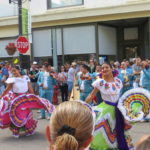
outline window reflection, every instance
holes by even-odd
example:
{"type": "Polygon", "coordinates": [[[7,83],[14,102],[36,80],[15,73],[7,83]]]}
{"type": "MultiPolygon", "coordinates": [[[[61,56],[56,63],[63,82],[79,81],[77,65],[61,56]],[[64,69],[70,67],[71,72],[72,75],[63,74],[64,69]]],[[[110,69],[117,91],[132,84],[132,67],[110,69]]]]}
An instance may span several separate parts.
{"type": "Polygon", "coordinates": [[[83,0],[50,0],[50,7],[53,8],[64,7],[68,6],[81,5],[83,4],[83,0]]]}

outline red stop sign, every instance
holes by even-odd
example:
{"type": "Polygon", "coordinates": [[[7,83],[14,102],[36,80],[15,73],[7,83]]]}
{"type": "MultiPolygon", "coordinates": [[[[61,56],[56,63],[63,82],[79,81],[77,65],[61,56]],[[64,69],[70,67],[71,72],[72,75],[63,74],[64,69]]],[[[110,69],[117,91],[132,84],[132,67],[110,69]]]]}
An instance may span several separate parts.
{"type": "Polygon", "coordinates": [[[28,51],[29,47],[29,41],[23,36],[19,36],[17,40],[17,47],[18,51],[22,54],[24,54],[28,51]]]}

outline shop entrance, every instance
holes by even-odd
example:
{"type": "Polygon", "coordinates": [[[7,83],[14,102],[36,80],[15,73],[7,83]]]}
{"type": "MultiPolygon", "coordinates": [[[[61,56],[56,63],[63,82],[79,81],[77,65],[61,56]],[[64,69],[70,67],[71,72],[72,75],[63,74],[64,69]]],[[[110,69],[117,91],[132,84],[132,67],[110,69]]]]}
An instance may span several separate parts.
{"type": "Polygon", "coordinates": [[[128,59],[128,60],[132,58],[138,57],[138,56],[144,59],[148,57],[149,49],[149,34],[148,36],[149,30],[149,22],[148,18],[135,18],[133,19],[127,19],[121,20],[107,21],[100,24],[104,25],[114,27],[116,28],[117,40],[117,60],[121,61],[124,59],[128,59]]]}
{"type": "Polygon", "coordinates": [[[128,45],[124,47],[124,58],[128,60],[132,58],[135,58],[139,56],[139,47],[136,45],[128,45]]]}

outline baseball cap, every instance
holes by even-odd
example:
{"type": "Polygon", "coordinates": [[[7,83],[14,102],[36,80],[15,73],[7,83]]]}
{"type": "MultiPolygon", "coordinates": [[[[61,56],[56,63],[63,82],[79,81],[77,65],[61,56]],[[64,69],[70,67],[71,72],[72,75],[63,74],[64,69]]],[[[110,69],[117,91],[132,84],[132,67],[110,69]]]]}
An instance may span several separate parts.
{"type": "Polygon", "coordinates": [[[76,62],[72,62],[72,66],[76,66],[77,65],[76,62]]]}
{"type": "Polygon", "coordinates": [[[35,61],[32,63],[35,65],[37,65],[37,62],[35,61]]]}

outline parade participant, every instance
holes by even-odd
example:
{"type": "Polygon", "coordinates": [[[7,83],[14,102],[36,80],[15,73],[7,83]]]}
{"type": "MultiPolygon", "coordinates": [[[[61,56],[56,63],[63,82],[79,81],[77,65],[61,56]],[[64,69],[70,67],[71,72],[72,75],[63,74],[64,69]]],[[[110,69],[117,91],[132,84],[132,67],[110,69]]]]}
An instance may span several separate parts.
{"type": "Polygon", "coordinates": [[[0,69],[0,95],[2,95],[2,93],[3,93],[5,89],[5,85],[6,77],[7,76],[3,75],[3,73],[1,69],[1,66],[0,69]]]}
{"type": "MultiPolygon", "coordinates": [[[[59,89],[58,84],[57,82],[53,85],[54,93],[53,91],[52,104],[53,104],[57,105],[58,103],[58,87],[59,89]]],[[[52,68],[51,66],[51,70],[50,74],[55,80],[56,78],[56,82],[58,79],[58,74],[53,66],[52,68]]]]}
{"type": "Polygon", "coordinates": [[[150,91],[150,67],[146,61],[142,61],[141,65],[142,67],[141,75],[140,79],[140,83],[141,87],[142,87],[147,90],[150,91]]]}
{"type": "Polygon", "coordinates": [[[93,59],[92,58],[89,62],[89,68],[90,68],[89,72],[91,73],[95,72],[95,64],[93,59]]]}
{"type": "Polygon", "coordinates": [[[60,69],[61,71],[58,75],[58,83],[61,91],[61,95],[62,101],[63,102],[68,100],[68,91],[67,78],[67,74],[65,70],[65,67],[63,66],[62,65],[60,69]]]}
{"type": "Polygon", "coordinates": [[[80,67],[81,63],[80,61],[76,61],[76,73],[80,71],[80,67]]]}
{"type": "Polygon", "coordinates": [[[66,69],[66,72],[68,72],[71,66],[69,63],[67,63],[64,65],[66,69]]]}
{"type": "Polygon", "coordinates": [[[72,62],[72,64],[70,68],[69,68],[67,81],[68,87],[68,97],[70,100],[71,93],[73,88],[74,78],[75,80],[76,67],[76,63],[74,62],[72,62]]]}
{"type": "Polygon", "coordinates": [[[131,64],[133,63],[131,62],[128,61],[128,60],[124,63],[126,63],[127,69],[131,69],[132,70],[131,64]]]}
{"type": "Polygon", "coordinates": [[[89,105],[87,108],[87,106],[78,101],[69,101],[60,104],[53,113],[51,117],[49,125],[46,129],[46,132],[47,138],[49,142],[49,150],[85,150],[89,145],[93,138],[92,134],[94,126],[94,123],[93,114],[89,105]]]}
{"type": "MultiPolygon", "coordinates": [[[[44,65],[45,69],[44,69],[45,71],[39,74],[38,80],[37,82],[40,88],[40,93],[41,91],[40,95],[41,97],[46,99],[49,100],[50,103],[52,103],[52,99],[54,91],[53,85],[54,86],[56,84],[56,80],[54,76],[53,77],[53,73],[51,73],[51,66],[48,64],[46,64],[44,65]]],[[[39,119],[45,119],[45,110],[41,110],[41,117],[40,115],[39,119]]],[[[50,116],[50,113],[47,118],[48,120],[50,116]]]]}
{"type": "Polygon", "coordinates": [[[5,75],[7,79],[9,76],[8,67],[7,69],[6,64],[5,62],[2,62],[2,71],[3,75],[5,75]]]}
{"type": "Polygon", "coordinates": [[[34,134],[37,123],[37,121],[33,119],[33,115],[31,109],[34,108],[45,109],[50,112],[50,109],[54,108],[53,107],[53,105],[49,104],[47,100],[39,98],[38,96],[34,95],[34,94],[30,81],[29,77],[25,75],[21,75],[20,71],[17,67],[13,67],[11,71],[12,75],[12,77],[8,78],[6,81],[7,85],[6,89],[1,96],[0,105],[0,128],[10,128],[13,134],[13,136],[18,138],[20,134],[20,131],[24,131],[27,137],[28,136],[34,134]]]}
{"type": "Polygon", "coordinates": [[[101,65],[97,65],[95,71],[95,73],[94,71],[92,75],[93,81],[93,82],[97,79],[99,79],[99,74],[101,73],[102,69],[101,65]]]}
{"type": "Polygon", "coordinates": [[[34,90],[35,94],[38,94],[38,89],[39,91],[37,81],[38,79],[39,71],[36,66],[37,64],[38,63],[34,61],[32,65],[31,64],[31,68],[29,74],[29,75],[33,90],[34,90]]]}
{"type": "Polygon", "coordinates": [[[134,63],[132,67],[133,69],[133,74],[135,78],[134,80],[133,87],[135,88],[139,87],[140,75],[142,69],[141,64],[141,59],[139,57],[135,59],[135,65],[134,63]]]}
{"type": "MultiPolygon", "coordinates": [[[[45,71],[45,66],[43,64],[39,69],[39,71],[37,83],[38,84],[39,76],[43,75],[45,71]]],[[[39,88],[38,87],[39,91],[38,91],[40,98],[42,95],[42,87],[38,85],[39,88]]]]}
{"type": "Polygon", "coordinates": [[[120,64],[117,60],[115,63],[114,61],[114,69],[118,71],[120,71],[120,64]]]}
{"type": "MultiPolygon", "coordinates": [[[[140,86],[145,89],[149,91],[150,93],[150,65],[149,67],[148,62],[144,61],[142,61],[141,65],[142,69],[140,79],[140,86]]],[[[146,118],[144,118],[140,121],[145,122],[146,122],[150,121],[150,119],[146,118]]]]}
{"type": "MultiPolygon", "coordinates": [[[[43,74],[45,71],[45,66],[43,65],[41,66],[40,66],[39,70],[38,77],[43,74]]],[[[38,81],[37,79],[38,90],[38,94],[41,98],[42,96],[42,88],[44,88],[38,85],[38,81]]],[[[39,113],[42,111],[40,110],[36,111],[39,113]]],[[[40,78],[38,78],[38,79],[39,79],[40,78]]],[[[39,118],[40,118],[40,117],[39,116],[39,118]]]]}
{"type": "Polygon", "coordinates": [[[80,74],[80,77],[81,81],[79,86],[80,88],[80,100],[85,101],[86,98],[93,89],[92,85],[91,87],[92,81],[92,74],[89,73],[89,67],[86,65],[82,65],[82,74],[80,74]]]}
{"type": "MultiPolygon", "coordinates": [[[[97,65],[96,68],[96,72],[93,73],[92,78],[92,82],[93,82],[100,78],[99,74],[101,73],[102,69],[101,65],[97,65]]],[[[95,100],[96,98],[96,103],[99,104],[103,101],[102,100],[100,92],[97,92],[96,95],[95,100]]]]}
{"type": "MultiPolygon", "coordinates": [[[[99,90],[100,91],[103,101],[102,103],[97,106],[93,107],[96,113],[96,123],[94,135],[94,139],[90,147],[94,150],[104,150],[108,149],[119,148],[119,150],[128,150],[131,145],[127,144],[126,140],[127,141],[131,141],[127,139],[125,139],[124,131],[125,121],[124,121],[120,111],[117,108],[117,103],[119,99],[121,88],[122,90],[122,84],[121,80],[116,77],[117,73],[112,70],[112,66],[108,63],[105,62],[102,66],[102,72],[101,79],[97,80],[92,84],[94,88],[94,89],[88,97],[87,96],[86,102],[90,102],[96,94],[99,90]]],[[[126,138],[128,137],[130,136],[126,136],[126,138]]]]}
{"type": "MultiPolygon", "coordinates": [[[[81,85],[82,80],[81,80],[80,76],[82,73],[82,69],[83,69],[82,65],[80,65],[79,72],[77,72],[76,79],[78,87],[79,85],[81,85]]],[[[79,87],[79,88],[80,88],[81,87],[79,87]]]]}
{"type": "Polygon", "coordinates": [[[127,68],[126,62],[122,62],[121,64],[121,68],[119,73],[118,78],[120,78],[123,84],[122,94],[128,90],[129,90],[133,88],[133,70],[131,68],[127,68]]]}

